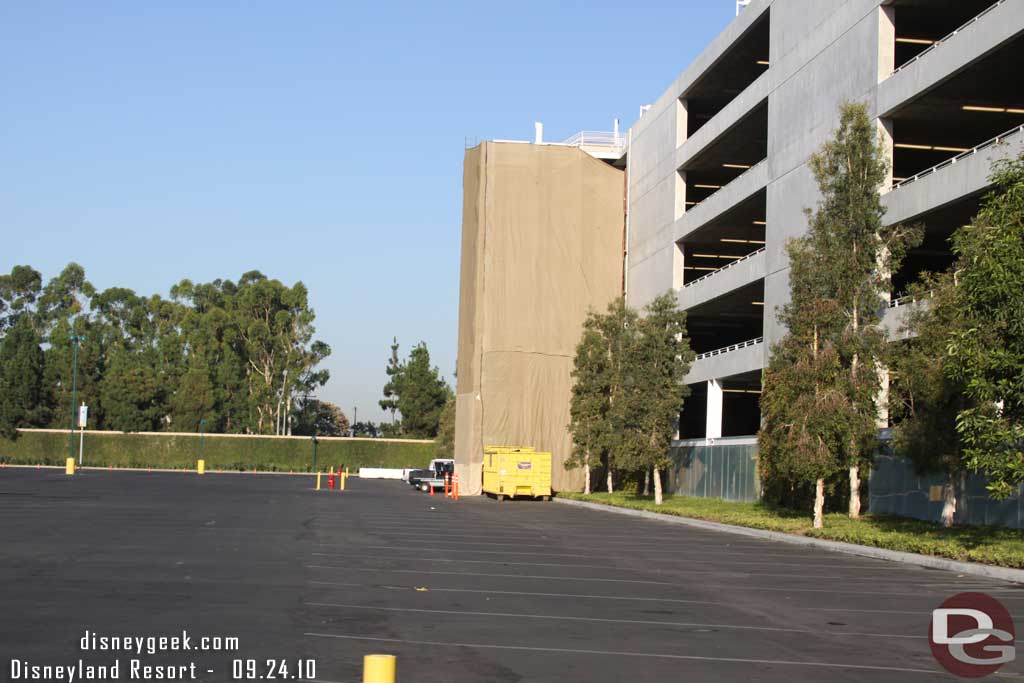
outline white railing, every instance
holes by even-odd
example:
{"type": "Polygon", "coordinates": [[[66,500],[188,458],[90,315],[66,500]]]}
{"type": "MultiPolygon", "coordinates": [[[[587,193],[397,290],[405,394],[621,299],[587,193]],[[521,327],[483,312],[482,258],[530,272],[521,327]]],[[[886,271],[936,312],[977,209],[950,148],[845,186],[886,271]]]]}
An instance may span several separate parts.
{"type": "Polygon", "coordinates": [[[766,248],[763,247],[755,251],[739,258],[684,285],[684,288],[689,287],[709,278],[714,276],[719,273],[730,268],[759,254],[765,252],[766,248]]]}
{"type": "Polygon", "coordinates": [[[621,132],[587,131],[580,131],[562,142],[561,144],[573,146],[625,147],[626,142],[626,136],[621,132]]]}
{"type": "Polygon", "coordinates": [[[937,41],[911,59],[898,67],[893,71],[893,75],[906,68],[920,59],[925,55],[934,50],[939,46],[945,43],[958,34],[976,22],[984,16],[1006,1],[1007,0],[999,0],[952,32],[937,41]]]}
{"type": "Polygon", "coordinates": [[[758,344],[763,342],[763,337],[757,337],[759,338],[749,340],[711,351],[699,354],[696,355],[695,360],[700,360],[724,354],[733,351],[758,344]]]}
{"type": "Polygon", "coordinates": [[[767,161],[767,156],[753,165],[735,177],[700,201],[687,208],[686,210],[690,210],[707,200],[739,180],[759,167],[767,161]]]}
{"type": "Polygon", "coordinates": [[[970,149],[940,163],[892,185],[891,189],[894,190],[902,187],[955,163],[959,160],[969,157],[986,148],[999,143],[1008,138],[1018,134],[1024,131],[1024,125],[1021,125],[994,137],[970,149]]]}
{"type": "Polygon", "coordinates": [[[932,298],[933,292],[928,292],[927,294],[920,296],[910,294],[891,300],[888,304],[888,308],[896,308],[913,303],[919,300],[932,298]]]}

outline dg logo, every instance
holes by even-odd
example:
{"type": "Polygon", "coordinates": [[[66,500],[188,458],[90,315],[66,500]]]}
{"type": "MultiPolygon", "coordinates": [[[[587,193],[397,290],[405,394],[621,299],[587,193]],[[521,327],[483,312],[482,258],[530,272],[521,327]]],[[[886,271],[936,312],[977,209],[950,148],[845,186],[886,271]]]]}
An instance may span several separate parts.
{"type": "Polygon", "coordinates": [[[964,592],[949,598],[933,611],[929,632],[929,640],[934,657],[949,672],[957,676],[967,678],[977,678],[994,674],[1002,665],[1015,660],[1015,630],[1011,615],[999,601],[986,594],[974,592],[964,592]]]}

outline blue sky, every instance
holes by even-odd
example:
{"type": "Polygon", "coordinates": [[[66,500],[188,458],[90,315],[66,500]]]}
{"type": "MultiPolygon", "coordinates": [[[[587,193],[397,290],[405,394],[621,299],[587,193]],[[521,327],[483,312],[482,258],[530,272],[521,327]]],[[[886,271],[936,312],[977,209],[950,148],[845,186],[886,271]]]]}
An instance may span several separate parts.
{"type": "Polygon", "coordinates": [[[332,346],[331,381],[318,395],[375,421],[391,337],[397,335],[404,354],[413,343],[426,340],[434,361],[451,380],[456,356],[462,161],[465,138],[530,139],[535,119],[544,122],[546,139],[562,139],[579,130],[610,130],[616,116],[627,126],[735,15],[733,0],[645,3],[511,3],[178,2],[0,3],[0,224],[3,236],[0,270],[28,263],[50,278],[71,260],[80,262],[96,287],[125,286],[143,294],[161,293],[180,280],[234,279],[252,268],[290,284],[301,279],[310,289],[319,337],[332,346]]]}

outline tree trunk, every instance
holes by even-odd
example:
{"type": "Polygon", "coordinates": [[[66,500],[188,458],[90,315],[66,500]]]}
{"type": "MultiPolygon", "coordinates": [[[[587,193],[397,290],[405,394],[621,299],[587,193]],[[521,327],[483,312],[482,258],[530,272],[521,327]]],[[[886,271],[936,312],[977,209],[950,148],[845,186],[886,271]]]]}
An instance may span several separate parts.
{"type": "Polygon", "coordinates": [[[818,529],[823,527],[824,490],[824,482],[823,478],[817,478],[815,486],[815,496],[813,522],[813,528],[818,529]]]}
{"type": "Polygon", "coordinates": [[[967,471],[960,471],[960,478],[959,494],[957,502],[957,508],[956,513],[959,519],[959,523],[964,524],[968,524],[968,507],[967,484],[968,475],[967,471]]]}
{"type": "Polygon", "coordinates": [[[591,492],[591,475],[589,462],[590,460],[589,451],[584,454],[585,481],[584,482],[584,493],[588,496],[591,492]]]}
{"type": "Polygon", "coordinates": [[[941,523],[943,527],[953,527],[955,518],[957,503],[954,475],[950,473],[947,478],[947,481],[943,488],[944,498],[944,503],[941,515],[941,523]]]}
{"type": "Polygon", "coordinates": [[[613,493],[613,482],[612,471],[610,467],[607,470],[607,490],[608,494],[613,493]]]}
{"type": "Polygon", "coordinates": [[[849,469],[849,484],[850,488],[849,511],[849,517],[855,519],[860,518],[861,504],[859,488],[860,488],[859,465],[852,465],[849,469]]]}
{"type": "Polygon", "coordinates": [[[645,496],[649,495],[650,485],[650,471],[645,468],[644,475],[644,479],[642,495],[645,496]]]}
{"type": "Polygon", "coordinates": [[[656,465],[653,469],[654,491],[654,500],[656,505],[661,505],[663,502],[663,495],[660,476],[660,470],[656,465]]]}

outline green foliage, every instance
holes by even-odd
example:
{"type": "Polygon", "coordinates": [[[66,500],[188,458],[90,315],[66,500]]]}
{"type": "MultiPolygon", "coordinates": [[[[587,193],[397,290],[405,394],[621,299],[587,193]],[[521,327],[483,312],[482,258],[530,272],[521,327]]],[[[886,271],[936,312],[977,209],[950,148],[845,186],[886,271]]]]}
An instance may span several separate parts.
{"type": "Polygon", "coordinates": [[[677,296],[671,291],[656,298],[645,307],[645,314],[638,319],[625,349],[623,399],[621,403],[621,422],[624,429],[623,460],[628,462],[632,471],[657,470],[668,464],[668,449],[689,389],[683,381],[695,356],[690,347],[686,327],[686,313],[677,309],[677,296]]]}
{"type": "Polygon", "coordinates": [[[386,368],[386,372],[388,379],[383,389],[383,394],[385,398],[379,401],[379,405],[382,410],[389,411],[391,415],[391,422],[394,426],[396,413],[398,409],[398,388],[401,377],[402,367],[399,358],[398,352],[400,347],[395,336],[391,348],[391,354],[386,368]]]}
{"type": "Polygon", "coordinates": [[[436,440],[436,458],[454,458],[455,438],[456,408],[456,401],[454,395],[450,395],[447,400],[441,413],[440,420],[439,429],[436,440]]]}
{"type": "Polygon", "coordinates": [[[956,416],[970,404],[963,383],[952,377],[949,372],[947,346],[951,335],[963,330],[964,319],[956,303],[956,292],[951,272],[938,275],[926,274],[920,283],[914,286],[912,294],[928,303],[911,308],[905,331],[911,336],[907,340],[891,344],[888,350],[891,373],[890,396],[890,414],[895,424],[893,431],[893,445],[895,453],[909,459],[922,472],[942,472],[952,477],[964,470],[962,441],[956,428],[956,416]]]}
{"type": "Polygon", "coordinates": [[[122,352],[114,355],[109,367],[104,374],[100,386],[100,400],[105,410],[105,428],[122,431],[157,431],[161,426],[162,418],[165,413],[163,401],[163,386],[156,372],[152,367],[136,364],[122,352]]]}
{"type": "Polygon", "coordinates": [[[790,262],[791,301],[781,311],[780,320],[788,329],[788,335],[774,346],[764,376],[761,404],[764,423],[759,435],[761,466],[770,490],[787,491],[818,479],[826,479],[844,467],[855,467],[870,460],[877,447],[879,368],[885,353],[885,335],[878,326],[882,297],[888,293],[890,273],[898,267],[908,248],[921,240],[921,229],[884,225],[879,190],[887,175],[887,164],[865,104],[846,103],[841,107],[839,127],[834,135],[810,161],[822,196],[816,211],[807,210],[809,233],[786,244],[790,262]]]}
{"type": "Polygon", "coordinates": [[[371,421],[361,421],[353,424],[352,429],[354,437],[376,438],[383,436],[391,439],[394,435],[384,433],[376,424],[371,421]]]}
{"type": "MultiPolygon", "coordinates": [[[[201,450],[208,470],[311,471],[312,446],[310,438],[242,436],[205,436],[200,443],[200,435],[93,433],[85,434],[85,461],[88,466],[144,468],[194,468],[201,450]]],[[[319,468],[346,466],[351,470],[361,467],[423,467],[434,457],[435,443],[350,439],[319,439],[317,454],[319,468]]],[[[68,432],[22,431],[17,441],[0,437],[0,460],[9,464],[44,465],[63,465],[67,456],[68,432]]]]}
{"type": "Polygon", "coordinates": [[[210,372],[203,359],[196,360],[181,379],[175,392],[170,401],[171,415],[171,429],[178,431],[199,431],[199,425],[202,420],[206,420],[206,425],[217,425],[220,421],[216,411],[217,399],[215,388],[210,378],[210,372]]]}
{"type": "Polygon", "coordinates": [[[40,347],[40,339],[27,317],[19,317],[0,342],[0,435],[10,438],[17,436],[16,428],[29,426],[42,418],[39,414],[42,409],[42,383],[44,364],[43,352],[40,347]]]}
{"type": "Polygon", "coordinates": [[[225,279],[198,285],[186,279],[171,288],[171,299],[140,295],[125,287],[113,287],[97,293],[80,265],[72,263],[43,286],[40,274],[27,266],[16,266],[9,275],[0,275],[0,336],[22,318],[38,333],[45,349],[40,393],[30,414],[31,426],[68,426],[73,384],[78,387],[80,400],[90,406],[91,423],[98,428],[131,430],[194,429],[203,418],[209,432],[287,434],[298,410],[297,396],[307,396],[327,381],[328,372],[317,367],[331,353],[328,345],[313,339],[314,312],[308,307],[308,292],[301,282],[289,287],[254,270],[244,274],[237,283],[225,279]],[[77,382],[73,377],[74,336],[80,337],[77,382]]]}
{"type": "Polygon", "coordinates": [[[668,497],[662,506],[655,505],[652,497],[620,492],[613,494],[598,493],[586,497],[579,494],[560,492],[559,497],[596,502],[621,507],[761,529],[908,552],[1015,568],[1024,568],[1024,538],[1019,530],[996,527],[966,526],[947,528],[925,521],[895,517],[867,515],[859,519],[851,519],[843,514],[827,514],[824,529],[813,529],[804,513],[763,503],[729,502],[717,499],[677,496],[668,497]]]}
{"type": "Polygon", "coordinates": [[[315,399],[309,399],[300,402],[300,408],[296,416],[292,434],[310,436],[314,435],[339,437],[349,435],[349,420],[340,407],[332,403],[315,399]]]}
{"type": "Polygon", "coordinates": [[[997,164],[992,177],[996,188],[985,197],[981,210],[972,223],[953,234],[953,249],[958,258],[955,302],[964,323],[950,334],[947,347],[950,377],[964,386],[966,395],[974,404],[961,409],[957,416],[957,431],[963,442],[967,466],[988,474],[990,495],[998,499],[1008,497],[1024,479],[1024,286],[1024,160],[1023,156],[997,164]]]}
{"type": "Polygon", "coordinates": [[[633,472],[662,467],[666,462],[669,445],[688,389],[682,382],[694,357],[686,334],[685,313],[677,310],[675,293],[669,292],[656,298],[647,306],[643,317],[627,306],[622,298],[613,301],[604,314],[591,312],[585,321],[574,360],[569,429],[573,437],[574,450],[565,467],[590,467],[602,461],[608,471],[633,472]]]}
{"type": "MultiPolygon", "coordinates": [[[[437,436],[440,423],[441,413],[447,401],[452,395],[452,391],[441,376],[437,367],[430,364],[430,354],[424,341],[411,349],[408,359],[390,377],[390,384],[398,409],[402,416],[400,428],[402,436],[409,438],[433,438],[437,436]]],[[[382,429],[388,425],[381,425],[382,429]]]]}

